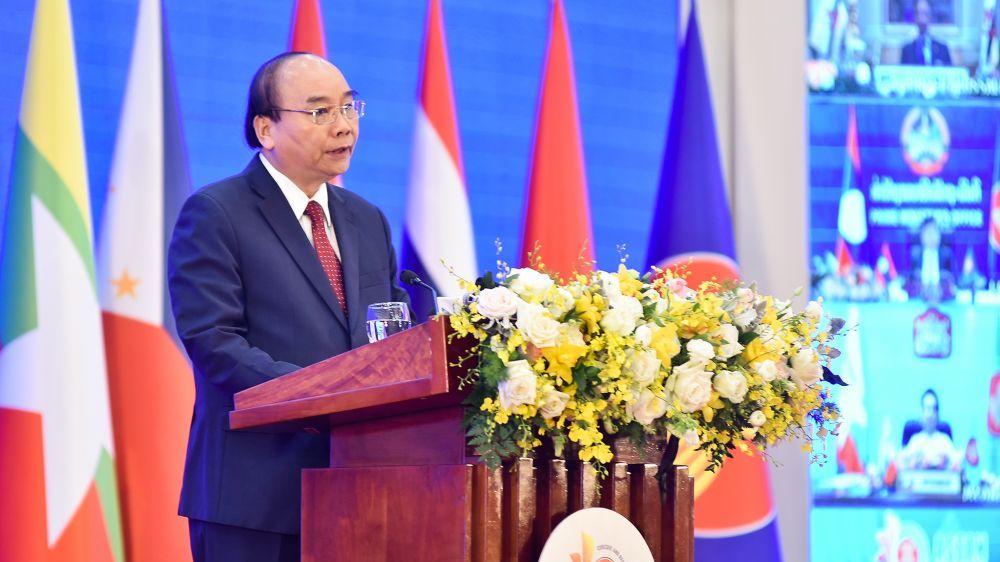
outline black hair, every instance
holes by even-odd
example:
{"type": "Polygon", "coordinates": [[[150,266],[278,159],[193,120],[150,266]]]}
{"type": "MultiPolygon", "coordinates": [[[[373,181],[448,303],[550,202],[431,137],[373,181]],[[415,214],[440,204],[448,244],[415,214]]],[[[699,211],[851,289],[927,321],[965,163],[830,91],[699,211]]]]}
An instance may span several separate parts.
{"type": "Polygon", "coordinates": [[[252,148],[257,149],[262,148],[254,127],[254,121],[257,116],[264,116],[276,121],[280,121],[280,112],[276,111],[277,103],[277,76],[283,65],[291,59],[312,53],[293,51],[280,54],[265,62],[255,73],[250,83],[244,127],[245,141],[252,148]]]}

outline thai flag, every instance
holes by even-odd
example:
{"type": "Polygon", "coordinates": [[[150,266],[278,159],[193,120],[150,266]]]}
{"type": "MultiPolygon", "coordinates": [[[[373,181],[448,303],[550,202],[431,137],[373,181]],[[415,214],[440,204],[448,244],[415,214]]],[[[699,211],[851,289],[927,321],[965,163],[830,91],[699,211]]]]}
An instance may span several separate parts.
{"type": "MultiPolygon", "coordinates": [[[[682,47],[659,189],[647,255],[647,266],[672,267],[681,266],[687,270],[689,284],[694,286],[713,278],[720,281],[737,277],[732,224],[717,141],[710,94],[695,11],[692,6],[685,43],[682,47]]],[[[737,551],[741,561],[771,561],[782,560],[767,467],[760,456],[751,457],[738,453],[716,473],[706,472],[707,459],[699,452],[687,448],[679,453],[677,463],[687,465],[695,479],[695,557],[698,562],[729,561],[737,551]]]]}
{"type": "MultiPolygon", "coordinates": [[[[457,123],[440,0],[430,0],[422,53],[422,66],[418,90],[419,99],[414,135],[411,172],[407,197],[401,256],[402,268],[413,270],[421,279],[430,284],[443,296],[460,296],[457,276],[471,281],[477,277],[477,270],[471,217],[462,164],[457,123]]],[[[418,287],[411,290],[412,308],[421,316],[435,309],[429,293],[418,287]]]]}

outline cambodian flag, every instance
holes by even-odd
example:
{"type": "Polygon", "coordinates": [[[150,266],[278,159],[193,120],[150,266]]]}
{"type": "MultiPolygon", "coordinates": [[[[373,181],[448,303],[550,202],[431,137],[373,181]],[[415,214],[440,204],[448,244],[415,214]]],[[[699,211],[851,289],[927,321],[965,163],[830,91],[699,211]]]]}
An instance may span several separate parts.
{"type": "MultiPolygon", "coordinates": [[[[716,136],[714,119],[696,15],[692,6],[686,37],[681,53],[660,183],[647,256],[647,266],[670,267],[682,266],[688,274],[688,284],[696,287],[703,281],[733,279],[738,276],[732,225],[716,136]]],[[[698,562],[733,560],[736,552],[741,561],[771,561],[782,560],[767,467],[762,458],[737,453],[716,473],[706,472],[707,460],[698,450],[682,449],[676,463],[688,465],[695,482],[695,557],[698,562]]]]}

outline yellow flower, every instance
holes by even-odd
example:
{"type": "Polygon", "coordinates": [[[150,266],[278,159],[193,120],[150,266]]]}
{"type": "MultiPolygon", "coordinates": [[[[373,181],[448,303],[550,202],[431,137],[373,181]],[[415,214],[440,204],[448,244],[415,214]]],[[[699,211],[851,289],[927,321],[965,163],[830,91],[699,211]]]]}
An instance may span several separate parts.
{"type": "Polygon", "coordinates": [[[561,337],[559,345],[541,349],[542,354],[548,362],[548,372],[559,377],[567,383],[572,382],[572,368],[576,365],[580,358],[587,354],[588,347],[570,344],[567,338],[561,337]]]}
{"type": "Polygon", "coordinates": [[[638,272],[627,269],[624,264],[620,264],[617,274],[620,290],[623,295],[636,297],[641,294],[643,288],[643,284],[638,278],[638,272]]]}
{"type": "Polygon", "coordinates": [[[672,358],[678,354],[680,350],[680,342],[677,333],[677,326],[669,322],[668,324],[653,332],[650,343],[650,348],[656,352],[657,357],[663,365],[669,366],[672,358]]]}
{"type": "Polygon", "coordinates": [[[594,333],[598,331],[599,323],[602,317],[602,311],[605,307],[603,297],[598,294],[592,294],[586,291],[580,298],[576,300],[575,309],[583,321],[587,323],[587,328],[590,333],[594,333]]]}
{"type": "Polygon", "coordinates": [[[779,354],[769,349],[759,336],[746,345],[742,353],[743,358],[752,365],[767,360],[771,360],[775,362],[780,362],[781,358],[779,354]]]}

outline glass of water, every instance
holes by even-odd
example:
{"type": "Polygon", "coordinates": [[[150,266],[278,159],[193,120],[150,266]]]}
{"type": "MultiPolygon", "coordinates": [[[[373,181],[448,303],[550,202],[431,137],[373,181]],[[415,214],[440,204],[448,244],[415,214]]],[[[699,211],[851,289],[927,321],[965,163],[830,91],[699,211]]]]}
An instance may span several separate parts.
{"type": "Polygon", "coordinates": [[[370,304],[367,309],[367,332],[369,341],[374,342],[384,339],[389,336],[407,329],[411,326],[408,306],[402,302],[385,302],[370,304]]]}

